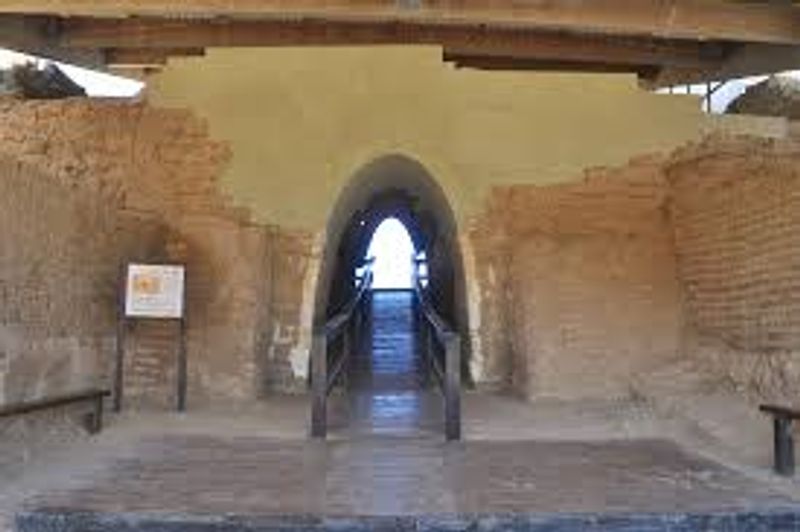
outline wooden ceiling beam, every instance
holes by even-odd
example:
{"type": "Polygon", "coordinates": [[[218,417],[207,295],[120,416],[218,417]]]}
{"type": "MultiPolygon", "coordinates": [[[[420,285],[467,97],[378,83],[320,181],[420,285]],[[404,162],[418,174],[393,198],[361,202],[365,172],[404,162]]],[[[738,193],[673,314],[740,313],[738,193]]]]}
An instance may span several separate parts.
{"type": "Polygon", "coordinates": [[[797,69],[800,64],[800,47],[756,44],[748,44],[733,52],[727,60],[717,66],[711,65],[705,68],[666,67],[654,75],[643,75],[642,80],[645,87],[654,88],[719,81],[797,69]]]}
{"type": "Polygon", "coordinates": [[[116,69],[130,69],[155,68],[165,66],[171,57],[203,56],[206,51],[202,48],[147,48],[143,49],[131,48],[118,49],[114,48],[105,50],[105,62],[109,68],[116,69]]]}
{"type": "Polygon", "coordinates": [[[266,20],[172,20],[136,18],[116,19],[71,18],[63,20],[59,35],[59,45],[69,48],[107,48],[126,49],[168,48],[187,49],[207,47],[362,45],[439,45],[449,54],[462,56],[513,57],[523,60],[532,60],[631,65],[657,65],[687,68],[707,68],[719,65],[731,51],[731,46],[719,43],[703,43],[636,38],[615,38],[593,35],[579,35],[482,26],[431,25],[414,23],[371,23],[333,22],[321,20],[280,21],[266,20]]]}
{"type": "Polygon", "coordinates": [[[52,26],[52,19],[40,17],[0,17],[0,46],[33,56],[84,66],[88,68],[101,69],[105,67],[104,58],[102,52],[96,49],[71,49],[60,46],[56,35],[57,29],[52,26]]]}
{"type": "Polygon", "coordinates": [[[477,55],[463,55],[448,53],[444,55],[444,60],[452,63],[459,68],[471,68],[483,70],[518,71],[542,71],[565,72],[598,73],[626,73],[635,74],[641,78],[649,79],[658,75],[662,69],[653,65],[641,65],[579,62],[565,61],[551,61],[531,59],[523,59],[516,57],[492,57],[477,55]]]}
{"type": "Polygon", "coordinates": [[[0,13],[37,14],[60,16],[76,15],[115,16],[268,17],[286,19],[313,17],[342,21],[381,22],[392,20],[439,24],[481,24],[504,25],[542,31],[565,31],[694,40],[725,40],[800,45],[800,7],[787,2],[736,2],[721,0],[560,0],[538,1],[500,0],[191,0],[1,0],[0,13]]]}

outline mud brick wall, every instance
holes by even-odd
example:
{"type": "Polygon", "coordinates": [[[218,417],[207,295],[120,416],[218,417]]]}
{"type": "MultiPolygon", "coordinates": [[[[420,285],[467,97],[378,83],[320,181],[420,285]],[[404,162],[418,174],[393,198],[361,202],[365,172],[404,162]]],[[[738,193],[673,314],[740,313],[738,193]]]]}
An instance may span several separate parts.
{"type": "MultiPolygon", "coordinates": [[[[713,376],[758,396],[799,397],[800,387],[799,339],[800,202],[797,141],[714,140],[668,155],[640,158],[621,168],[590,171],[573,183],[550,186],[504,186],[493,189],[484,214],[471,220],[459,237],[468,251],[473,360],[484,386],[511,387],[526,397],[625,397],[639,376],[679,355],[704,362],[713,376]]],[[[128,261],[182,261],[188,265],[190,402],[248,401],[273,391],[303,391],[310,332],[307,328],[320,257],[312,233],[253,223],[247,212],[233,207],[216,182],[231,157],[227,146],[210,138],[204,122],[186,111],[155,109],[144,104],[95,101],[27,102],[0,99],[0,403],[108,381],[113,354],[116,289],[121,266],[128,261]]],[[[169,324],[141,323],[129,336],[126,387],[130,406],[166,408],[174,402],[175,335],[169,324]]]]}
{"type": "MultiPolygon", "coordinates": [[[[471,375],[475,378],[480,377],[481,387],[501,390],[509,387],[513,377],[512,344],[508,300],[513,290],[509,278],[509,266],[511,251],[506,226],[507,220],[504,214],[508,199],[508,195],[495,188],[487,203],[486,214],[473,220],[461,240],[466,241],[473,254],[474,278],[468,280],[468,294],[477,299],[468,303],[472,317],[473,323],[477,321],[477,328],[471,332],[472,354],[472,365],[480,368],[480,376],[474,368],[471,375]]],[[[462,249],[468,247],[462,244],[462,249]]]]}
{"type": "MultiPolygon", "coordinates": [[[[92,101],[32,102],[4,100],[0,104],[0,314],[0,402],[39,396],[92,383],[107,384],[113,358],[116,294],[121,266],[127,261],[182,261],[188,264],[190,400],[198,402],[213,398],[248,399],[263,393],[266,383],[281,380],[264,374],[269,368],[262,361],[271,350],[273,309],[283,316],[284,329],[291,329],[292,296],[299,299],[300,290],[282,295],[277,305],[271,302],[275,284],[286,278],[280,263],[270,271],[269,265],[282,255],[281,247],[297,247],[298,236],[250,223],[246,212],[230,207],[228,199],[219,192],[216,179],[230,156],[225,145],[210,140],[204,123],[186,111],[155,109],[141,103],[92,101]]],[[[131,406],[162,406],[174,404],[174,351],[169,324],[142,323],[132,331],[127,348],[126,398],[131,406]]],[[[274,365],[286,366],[277,353],[274,365]]],[[[303,269],[292,263],[290,273],[303,269]]]]}
{"type": "Polygon", "coordinates": [[[497,316],[502,326],[494,325],[496,342],[503,343],[501,328],[507,340],[507,370],[511,386],[525,397],[628,397],[631,380],[646,369],[678,355],[681,322],[672,233],[667,207],[668,189],[661,170],[662,160],[655,158],[636,161],[621,169],[590,171],[582,182],[548,187],[519,186],[495,189],[483,231],[491,243],[481,256],[494,255],[494,262],[483,266],[485,284],[495,286],[493,303],[482,314],[497,316]]]}
{"type": "Polygon", "coordinates": [[[768,141],[740,138],[706,142],[683,149],[674,155],[668,173],[673,189],[673,213],[679,272],[687,316],[686,353],[706,366],[711,374],[755,398],[796,402],[800,394],[800,144],[795,141],[768,141]]]}
{"type": "Polygon", "coordinates": [[[161,228],[157,220],[126,213],[115,207],[114,198],[102,193],[88,193],[82,183],[68,183],[31,165],[0,155],[0,400],[12,401],[99,384],[108,368],[109,353],[113,351],[114,305],[119,265],[123,256],[149,256],[160,246],[161,228]]]}

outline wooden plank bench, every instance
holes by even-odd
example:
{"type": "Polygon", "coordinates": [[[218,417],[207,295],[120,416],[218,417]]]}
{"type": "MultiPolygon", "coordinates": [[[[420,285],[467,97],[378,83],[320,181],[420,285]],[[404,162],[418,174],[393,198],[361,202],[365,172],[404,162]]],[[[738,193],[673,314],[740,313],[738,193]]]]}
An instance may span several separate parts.
{"type": "Polygon", "coordinates": [[[86,428],[90,434],[100,433],[102,427],[103,399],[111,395],[109,390],[99,389],[90,389],[82,391],[41,399],[0,406],[0,418],[15,416],[48,409],[66,406],[71,404],[89,402],[93,403],[93,409],[86,419],[86,428]]]}
{"type": "Polygon", "coordinates": [[[786,407],[771,405],[761,405],[758,409],[762,412],[771,415],[773,419],[774,429],[774,470],[779,474],[783,476],[793,476],[795,469],[793,430],[793,424],[794,420],[800,419],[800,410],[796,410],[786,407]]]}

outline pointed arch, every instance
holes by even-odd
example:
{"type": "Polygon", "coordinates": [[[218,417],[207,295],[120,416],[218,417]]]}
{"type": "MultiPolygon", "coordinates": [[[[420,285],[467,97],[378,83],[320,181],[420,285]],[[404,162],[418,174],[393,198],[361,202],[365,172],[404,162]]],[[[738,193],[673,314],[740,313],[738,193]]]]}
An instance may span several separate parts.
{"type": "MultiPolygon", "coordinates": [[[[429,288],[434,303],[440,312],[465,338],[469,338],[465,280],[462,254],[459,246],[457,221],[446,195],[436,180],[421,163],[407,156],[394,154],[375,159],[356,172],[342,190],[332,210],[326,227],[325,246],[321,262],[315,297],[314,324],[321,324],[352,296],[353,283],[341,282],[349,277],[365,255],[372,236],[380,223],[389,216],[399,219],[407,229],[417,252],[425,251],[428,260],[429,288]]],[[[465,340],[463,361],[468,369],[469,345],[465,340]]]]}

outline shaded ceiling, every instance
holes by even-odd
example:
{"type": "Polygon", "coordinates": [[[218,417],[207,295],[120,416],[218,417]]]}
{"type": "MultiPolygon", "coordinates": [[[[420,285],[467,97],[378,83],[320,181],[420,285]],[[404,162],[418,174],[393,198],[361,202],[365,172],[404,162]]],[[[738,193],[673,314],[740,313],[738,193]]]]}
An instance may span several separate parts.
{"type": "Polygon", "coordinates": [[[800,6],[792,1],[652,0],[559,0],[522,2],[518,0],[252,0],[11,0],[0,3],[0,46],[91,66],[129,68],[160,68],[169,57],[202,54],[208,47],[403,44],[438,45],[443,48],[443,59],[468,68],[515,70],[553,70],[636,73],[645,84],[656,86],[725,79],[800,67],[800,6]]]}

